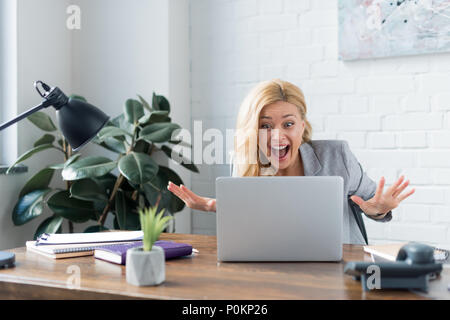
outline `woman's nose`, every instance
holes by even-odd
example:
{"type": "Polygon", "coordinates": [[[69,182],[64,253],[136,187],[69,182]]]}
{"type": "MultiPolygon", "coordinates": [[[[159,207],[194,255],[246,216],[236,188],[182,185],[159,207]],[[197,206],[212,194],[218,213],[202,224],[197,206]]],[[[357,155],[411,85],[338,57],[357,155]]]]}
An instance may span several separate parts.
{"type": "Polygon", "coordinates": [[[284,140],[284,133],[282,129],[278,129],[276,128],[272,130],[271,129],[270,137],[272,144],[276,144],[284,140]]]}

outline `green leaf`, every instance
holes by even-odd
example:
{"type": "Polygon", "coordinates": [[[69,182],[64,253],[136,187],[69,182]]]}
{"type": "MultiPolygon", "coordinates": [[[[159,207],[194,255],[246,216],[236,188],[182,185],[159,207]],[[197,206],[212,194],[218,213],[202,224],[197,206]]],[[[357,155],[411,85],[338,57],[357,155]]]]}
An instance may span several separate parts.
{"type": "Polygon", "coordinates": [[[102,176],[113,170],[117,166],[117,162],[104,157],[95,156],[91,156],[77,161],[74,163],[64,168],[62,172],[62,176],[64,180],[69,180],[69,181],[95,177],[102,176]]]}
{"type": "Polygon", "coordinates": [[[178,154],[175,160],[172,157],[172,149],[169,147],[165,145],[164,144],[161,148],[161,149],[166,155],[177,163],[181,165],[189,170],[193,172],[199,173],[199,172],[198,168],[194,165],[190,159],[185,159],[187,158],[182,157],[178,154]]]}
{"type": "Polygon", "coordinates": [[[70,165],[76,161],[78,160],[78,158],[82,155],[78,153],[79,154],[75,154],[68,158],[64,164],[66,165],[64,166],[68,166],[70,165]]]}
{"type": "Polygon", "coordinates": [[[137,123],[139,119],[143,116],[144,116],[144,112],[142,104],[138,101],[133,99],[129,99],[126,101],[125,108],[125,116],[127,121],[132,124],[137,123]]]}
{"type": "Polygon", "coordinates": [[[133,193],[134,191],[139,190],[139,184],[131,182],[130,180],[124,179],[124,180],[121,185],[120,188],[124,191],[129,193],[133,193]]]}
{"type": "Polygon", "coordinates": [[[49,166],[49,168],[58,170],[68,166],[77,160],[77,159],[82,155],[78,153],[71,156],[66,162],[59,164],[57,164],[49,166]]]}
{"type": "Polygon", "coordinates": [[[44,134],[43,136],[34,143],[34,147],[35,147],[46,144],[52,144],[54,141],[55,140],[55,136],[50,134],[44,134]]]}
{"type": "Polygon", "coordinates": [[[148,125],[142,129],[139,135],[139,139],[142,139],[150,143],[160,143],[165,142],[171,139],[172,134],[175,130],[180,129],[180,125],[173,123],[166,122],[162,123],[155,123],[148,125]]]}
{"type": "Polygon", "coordinates": [[[51,132],[57,130],[57,129],[50,117],[45,113],[40,111],[39,111],[27,117],[27,119],[33,123],[35,125],[42,130],[49,132],[51,132]]]}
{"type": "Polygon", "coordinates": [[[131,152],[131,153],[120,159],[118,166],[119,170],[124,177],[134,183],[139,184],[143,184],[150,180],[157,174],[158,168],[157,164],[149,155],[142,153],[135,152],[131,152]]]}
{"type": "Polygon", "coordinates": [[[127,148],[124,141],[120,141],[114,138],[107,138],[104,142],[105,145],[111,150],[115,152],[120,154],[124,154],[127,152],[127,148]]]}
{"type": "Polygon", "coordinates": [[[113,125],[126,131],[131,134],[132,134],[134,129],[134,125],[128,122],[124,114],[123,113],[118,116],[112,119],[111,121],[111,125],[113,125]]]}
{"type": "Polygon", "coordinates": [[[115,183],[118,177],[110,173],[109,173],[103,176],[92,178],[102,190],[102,192],[106,194],[110,194],[112,191],[114,187],[115,183]]]}
{"type": "Polygon", "coordinates": [[[135,211],[135,204],[129,199],[125,196],[125,192],[119,189],[116,195],[115,200],[115,210],[117,222],[121,230],[139,229],[139,224],[138,217],[135,211]]]}
{"type": "Polygon", "coordinates": [[[170,112],[170,105],[168,101],[165,97],[161,95],[156,95],[154,92],[152,102],[153,109],[157,110],[161,110],[170,112]]]}
{"type": "Polygon", "coordinates": [[[53,215],[53,216],[46,219],[39,225],[36,231],[34,236],[34,240],[36,240],[41,234],[46,233],[57,233],[61,232],[62,228],[61,229],[62,226],[63,218],[59,216],[55,215],[53,215]]]}
{"type": "MultiPolygon", "coordinates": [[[[134,214],[127,215],[126,230],[141,230],[140,224],[139,221],[139,217],[137,213],[132,213],[134,214]]],[[[120,231],[120,227],[118,222],[117,215],[116,215],[113,222],[114,228],[115,229],[119,229],[120,231]]]]}
{"type": "Polygon", "coordinates": [[[94,142],[108,150],[119,154],[123,154],[127,152],[126,148],[125,141],[121,141],[114,138],[107,138],[106,137],[104,141],[100,141],[97,137],[92,141],[94,142]]]}
{"type": "Polygon", "coordinates": [[[140,230],[139,216],[136,210],[137,205],[134,201],[127,197],[126,193],[120,188],[116,194],[114,210],[115,215],[114,224],[114,228],[124,230],[140,230]]]}
{"type": "Polygon", "coordinates": [[[91,220],[96,221],[98,221],[100,218],[106,206],[107,202],[102,200],[103,201],[92,201],[94,210],[94,214],[91,216],[91,220]]]}
{"type": "Polygon", "coordinates": [[[100,141],[104,141],[106,138],[115,137],[115,138],[122,137],[122,139],[124,139],[123,136],[126,136],[127,135],[131,137],[132,135],[126,131],[120,128],[113,126],[107,126],[103,128],[102,128],[98,134],[97,135],[97,136],[100,141]]]}
{"type": "Polygon", "coordinates": [[[74,182],[70,188],[70,192],[72,197],[82,200],[91,201],[102,201],[107,202],[108,198],[106,194],[103,190],[94,180],[90,179],[81,179],[74,182]]]}
{"type": "Polygon", "coordinates": [[[121,230],[126,230],[126,220],[128,212],[128,207],[126,203],[125,195],[124,195],[123,191],[119,190],[118,190],[116,194],[115,201],[115,210],[118,223],[121,230]]]}
{"type": "Polygon", "coordinates": [[[162,232],[168,225],[169,222],[172,218],[172,216],[166,216],[162,217],[162,216],[164,212],[164,208],[158,215],[156,219],[156,222],[154,226],[154,231],[153,236],[154,234],[153,242],[155,242],[158,240],[159,236],[162,232]]]}
{"type": "Polygon", "coordinates": [[[187,148],[192,149],[192,145],[190,143],[186,142],[185,142],[182,140],[169,140],[168,142],[172,144],[174,144],[187,148]]]}
{"type": "Polygon", "coordinates": [[[19,197],[22,197],[27,194],[33,191],[47,189],[52,179],[54,172],[54,170],[50,168],[44,168],[33,176],[25,185],[20,192],[19,197]]]}
{"type": "Polygon", "coordinates": [[[83,101],[83,102],[87,102],[87,101],[83,96],[75,95],[77,94],[73,94],[68,97],[70,98],[83,101]]]}
{"type": "Polygon", "coordinates": [[[14,225],[22,225],[42,214],[43,208],[43,200],[46,194],[52,190],[47,188],[46,189],[38,190],[33,191],[21,197],[16,204],[13,210],[12,218],[14,225]]]}
{"type": "Polygon", "coordinates": [[[175,213],[181,211],[185,207],[185,203],[171,192],[167,188],[168,182],[171,181],[177,185],[183,184],[183,182],[176,172],[167,167],[163,166],[159,166],[158,172],[155,178],[150,181],[150,182],[143,185],[144,193],[148,201],[153,205],[155,205],[158,197],[161,192],[161,199],[159,204],[158,209],[165,208],[171,213],[175,213]]]}
{"type": "Polygon", "coordinates": [[[133,151],[137,152],[148,153],[150,149],[151,146],[152,145],[143,140],[137,140],[135,143],[133,150],[133,151]]]}
{"type": "Polygon", "coordinates": [[[91,233],[104,231],[109,230],[109,229],[103,226],[99,225],[94,225],[89,227],[84,230],[84,233],[91,233]]]}
{"type": "Polygon", "coordinates": [[[88,221],[94,213],[94,210],[92,202],[85,201],[70,197],[70,192],[66,190],[55,193],[48,199],[47,203],[50,208],[54,213],[67,219],[73,222],[79,223],[88,221]]]}
{"type": "Polygon", "coordinates": [[[156,215],[157,209],[158,208],[153,207],[149,208],[146,208],[139,210],[139,217],[141,225],[144,234],[143,241],[144,251],[150,251],[153,245],[159,237],[162,231],[166,228],[168,223],[173,217],[169,215],[164,217],[163,216],[165,210],[163,209],[156,215]]]}
{"type": "Polygon", "coordinates": [[[145,126],[149,124],[160,122],[169,122],[170,118],[168,116],[168,111],[154,111],[149,114],[144,115],[143,117],[139,119],[139,123],[143,126],[145,126]]]}
{"type": "Polygon", "coordinates": [[[137,95],[144,108],[151,112],[153,111],[150,105],[142,96],[138,95],[137,95]]]}
{"type": "Polygon", "coordinates": [[[7,171],[6,174],[8,174],[13,167],[18,164],[26,160],[35,154],[44,150],[52,148],[56,148],[51,144],[42,144],[44,145],[40,145],[29,150],[20,156],[15,162],[15,163],[10,166],[7,171]]]}

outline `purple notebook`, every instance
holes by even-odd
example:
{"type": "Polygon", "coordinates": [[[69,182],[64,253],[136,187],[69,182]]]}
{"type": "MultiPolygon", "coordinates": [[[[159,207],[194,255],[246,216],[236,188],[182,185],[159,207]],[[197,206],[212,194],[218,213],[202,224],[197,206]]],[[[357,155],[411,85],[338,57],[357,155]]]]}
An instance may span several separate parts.
{"type": "MultiPolygon", "coordinates": [[[[100,246],[95,248],[94,254],[95,258],[119,264],[126,265],[126,253],[128,249],[136,247],[142,246],[142,241],[138,241],[134,243],[122,244],[116,244],[100,246]]],[[[166,260],[178,257],[190,255],[192,254],[192,246],[188,244],[162,240],[157,240],[154,245],[159,246],[164,250],[166,260]]]]}

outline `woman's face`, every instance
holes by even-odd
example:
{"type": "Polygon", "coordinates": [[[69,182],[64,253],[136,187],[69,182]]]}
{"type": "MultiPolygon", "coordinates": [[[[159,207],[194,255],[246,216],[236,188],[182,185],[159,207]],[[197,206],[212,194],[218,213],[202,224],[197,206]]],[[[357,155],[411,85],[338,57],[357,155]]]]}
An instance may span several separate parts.
{"type": "Polygon", "coordinates": [[[268,157],[272,163],[278,163],[278,169],[282,170],[287,168],[299,161],[298,154],[298,149],[301,145],[305,124],[296,106],[290,103],[283,101],[278,102],[265,106],[260,113],[259,124],[259,147],[268,157]],[[266,144],[267,149],[263,148],[266,144]]]}

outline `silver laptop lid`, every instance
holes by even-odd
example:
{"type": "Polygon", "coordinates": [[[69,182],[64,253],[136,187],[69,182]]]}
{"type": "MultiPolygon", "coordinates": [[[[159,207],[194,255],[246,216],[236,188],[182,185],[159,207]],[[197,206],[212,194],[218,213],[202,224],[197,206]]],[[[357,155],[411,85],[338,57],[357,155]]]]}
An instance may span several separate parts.
{"type": "Polygon", "coordinates": [[[216,179],[217,241],[218,261],[338,261],[342,259],[342,242],[343,196],[343,177],[308,177],[221,177],[216,179]]]}

